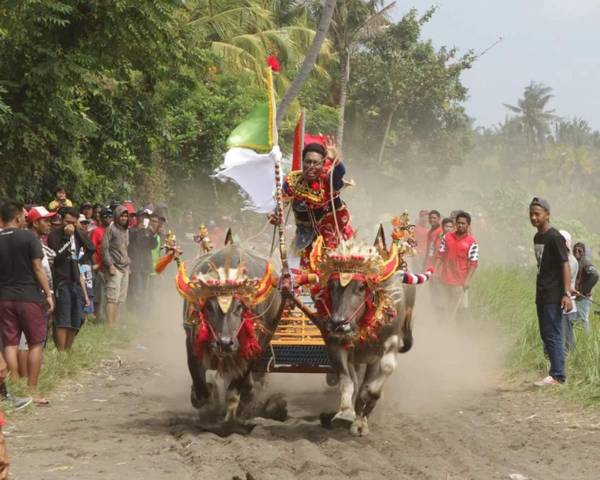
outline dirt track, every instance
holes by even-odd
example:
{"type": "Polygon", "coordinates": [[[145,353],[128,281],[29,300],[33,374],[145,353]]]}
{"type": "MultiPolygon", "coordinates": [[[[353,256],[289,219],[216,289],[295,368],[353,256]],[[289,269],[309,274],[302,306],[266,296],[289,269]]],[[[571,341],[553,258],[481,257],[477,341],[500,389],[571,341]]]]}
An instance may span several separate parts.
{"type": "Polygon", "coordinates": [[[315,479],[509,479],[511,474],[520,474],[532,480],[600,479],[600,415],[564,404],[559,398],[533,391],[526,384],[498,387],[494,373],[496,361],[488,361],[490,343],[478,338],[461,343],[449,332],[435,336],[424,326],[418,327],[416,348],[401,359],[400,366],[373,420],[370,437],[355,439],[345,430],[323,430],[317,419],[320,412],[334,409],[335,395],[320,376],[273,376],[269,390],[285,392],[291,418],[283,423],[261,420],[249,436],[235,434],[225,438],[201,431],[188,399],[189,385],[184,364],[182,334],[175,319],[171,319],[126,352],[118,352],[98,368],[61,387],[51,398],[52,406],[36,409],[33,415],[17,416],[8,428],[8,443],[13,465],[13,479],[215,479],[252,478],[256,480],[315,479]]]}

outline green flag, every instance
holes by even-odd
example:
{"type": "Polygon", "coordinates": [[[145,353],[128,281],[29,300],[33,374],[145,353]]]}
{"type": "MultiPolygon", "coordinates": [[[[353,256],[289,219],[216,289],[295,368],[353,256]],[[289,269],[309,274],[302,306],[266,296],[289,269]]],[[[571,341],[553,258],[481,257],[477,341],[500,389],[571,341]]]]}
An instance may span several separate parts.
{"type": "Polygon", "coordinates": [[[254,107],[254,108],[242,123],[235,128],[227,139],[227,146],[229,149],[234,148],[245,148],[253,150],[259,153],[267,153],[271,151],[273,147],[273,119],[272,110],[269,106],[269,102],[265,102],[254,107]]]}

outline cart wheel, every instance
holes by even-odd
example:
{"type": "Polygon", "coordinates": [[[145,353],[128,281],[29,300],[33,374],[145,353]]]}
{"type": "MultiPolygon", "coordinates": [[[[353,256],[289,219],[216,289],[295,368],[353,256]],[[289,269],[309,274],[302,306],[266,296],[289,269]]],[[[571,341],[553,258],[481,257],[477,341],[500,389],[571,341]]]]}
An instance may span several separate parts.
{"type": "Polygon", "coordinates": [[[339,384],[339,377],[337,373],[327,373],[326,376],[326,381],[328,386],[333,387],[339,384]]]}

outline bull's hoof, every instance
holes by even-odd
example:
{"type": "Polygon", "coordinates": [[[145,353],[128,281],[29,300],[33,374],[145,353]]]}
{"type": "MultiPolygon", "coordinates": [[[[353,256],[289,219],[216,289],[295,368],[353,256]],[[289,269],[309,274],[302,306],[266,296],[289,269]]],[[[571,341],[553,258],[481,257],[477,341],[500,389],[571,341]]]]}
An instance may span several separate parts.
{"type": "Polygon", "coordinates": [[[338,412],[331,420],[331,425],[335,427],[343,427],[347,428],[356,421],[356,415],[354,411],[355,410],[347,409],[338,412]]]}
{"type": "Polygon", "coordinates": [[[206,405],[207,405],[208,401],[208,397],[198,398],[198,397],[195,390],[193,385],[192,384],[191,390],[190,399],[192,406],[196,409],[200,409],[206,405]]]}
{"type": "Polygon", "coordinates": [[[350,431],[352,435],[361,437],[369,434],[369,430],[368,421],[366,417],[357,417],[350,428],[350,431]]]}
{"type": "Polygon", "coordinates": [[[339,383],[339,375],[336,373],[327,373],[326,376],[326,381],[328,386],[333,387],[338,385],[339,383]]]}

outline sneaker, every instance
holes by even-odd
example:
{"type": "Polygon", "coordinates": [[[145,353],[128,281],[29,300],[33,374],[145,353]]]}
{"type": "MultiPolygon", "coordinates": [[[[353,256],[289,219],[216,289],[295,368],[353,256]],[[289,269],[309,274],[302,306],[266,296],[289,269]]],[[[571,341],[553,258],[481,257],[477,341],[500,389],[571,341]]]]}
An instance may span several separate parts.
{"type": "Polygon", "coordinates": [[[6,404],[9,409],[16,411],[20,410],[26,407],[32,403],[33,399],[32,397],[19,397],[8,394],[5,399],[2,400],[3,404],[6,404]]]}
{"type": "Polygon", "coordinates": [[[551,376],[548,376],[543,379],[539,381],[534,382],[534,385],[539,387],[543,387],[549,385],[559,385],[562,383],[557,380],[551,376]]]}

